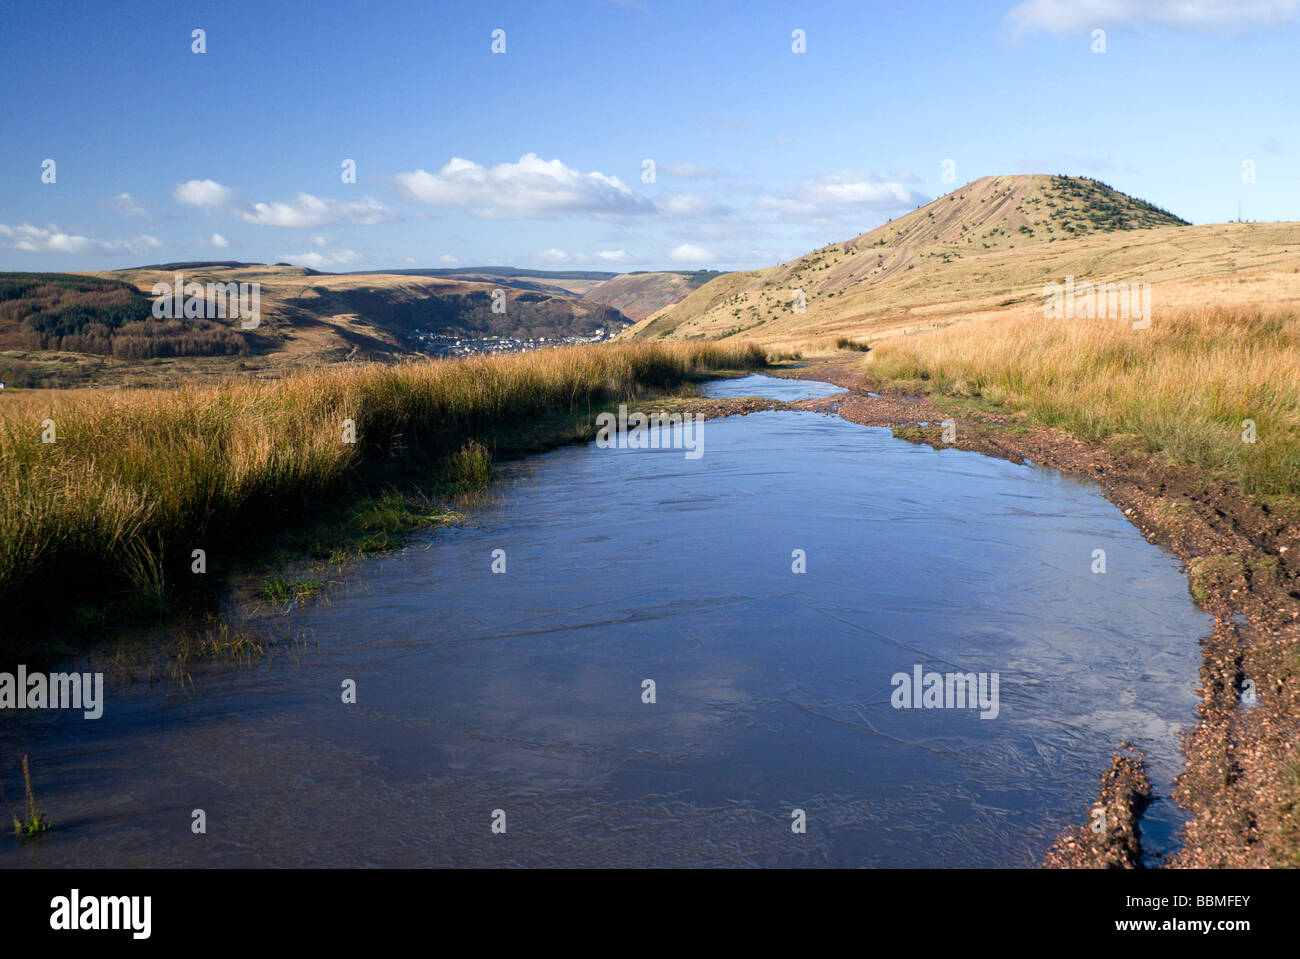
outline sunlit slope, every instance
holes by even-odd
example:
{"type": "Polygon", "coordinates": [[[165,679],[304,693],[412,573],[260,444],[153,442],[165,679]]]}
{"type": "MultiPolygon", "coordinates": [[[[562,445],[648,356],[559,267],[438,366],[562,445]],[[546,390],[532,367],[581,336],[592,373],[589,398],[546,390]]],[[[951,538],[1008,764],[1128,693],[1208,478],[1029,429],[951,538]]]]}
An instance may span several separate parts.
{"type": "Polygon", "coordinates": [[[1086,179],[1045,176],[985,177],[868,233],[764,270],[724,275],[630,328],[629,338],[721,338],[741,334],[779,348],[841,337],[868,339],[978,315],[1042,307],[1044,286],[1072,275],[1081,281],[1152,282],[1154,307],[1295,300],[1300,292],[1300,224],[1222,224],[1194,227],[1157,208],[1086,179]],[[805,310],[795,311],[796,291],[803,291],[805,310]]]}
{"type": "Polygon", "coordinates": [[[639,320],[666,306],[681,300],[709,280],[713,274],[667,272],[667,271],[622,274],[597,285],[583,293],[585,299],[605,303],[616,308],[631,320],[639,320]]]}
{"type": "Polygon", "coordinates": [[[259,283],[263,321],[258,331],[265,341],[267,352],[287,360],[310,358],[325,360],[360,356],[374,358],[410,351],[413,330],[476,336],[502,335],[527,336],[581,335],[624,319],[605,304],[586,301],[577,296],[521,289],[498,282],[399,274],[322,274],[299,267],[257,265],[245,267],[202,267],[178,270],[136,269],[101,275],[129,280],[147,293],[156,282],[170,283],[176,271],[184,274],[186,281],[259,283]],[[505,312],[492,311],[492,296],[499,289],[505,303],[505,312]]]}

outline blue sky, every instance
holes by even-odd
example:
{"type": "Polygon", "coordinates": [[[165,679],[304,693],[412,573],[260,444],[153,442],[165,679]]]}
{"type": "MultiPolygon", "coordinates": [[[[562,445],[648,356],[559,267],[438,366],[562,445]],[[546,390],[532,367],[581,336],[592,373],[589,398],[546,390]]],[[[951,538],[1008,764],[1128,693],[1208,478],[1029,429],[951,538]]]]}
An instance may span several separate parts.
{"type": "Polygon", "coordinates": [[[1300,220],[1300,148],[1295,61],[1300,39],[1298,0],[1103,0],[890,4],[569,0],[564,2],[227,3],[42,3],[11,6],[0,34],[4,145],[0,158],[0,270],[97,270],[176,260],[285,261],[330,270],[500,264],[553,269],[747,268],[767,265],[860,233],[954,188],[942,179],[944,160],[953,160],[957,185],[984,175],[1039,172],[1089,175],[1201,224],[1235,219],[1240,200],[1246,219],[1300,220]],[[194,29],[205,30],[206,53],[192,52],[194,29]],[[341,181],[346,159],[356,163],[356,183],[341,181]],[[1093,30],[1105,29],[1105,53],[1094,52],[1093,30]],[[793,52],[794,30],[804,30],[806,53],[793,52]],[[505,53],[491,51],[497,29],[505,31],[505,53]],[[46,159],[54,160],[54,183],[41,182],[46,159]],[[1242,182],[1245,161],[1253,162],[1254,182],[1242,182]]]}

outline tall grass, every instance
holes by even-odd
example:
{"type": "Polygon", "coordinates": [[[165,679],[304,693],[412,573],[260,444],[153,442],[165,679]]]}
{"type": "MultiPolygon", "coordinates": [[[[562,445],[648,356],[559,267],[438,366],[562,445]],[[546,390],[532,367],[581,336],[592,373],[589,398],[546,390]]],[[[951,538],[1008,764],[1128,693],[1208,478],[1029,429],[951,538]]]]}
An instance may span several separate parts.
{"type": "Polygon", "coordinates": [[[1224,473],[1252,494],[1300,495],[1300,321],[1294,313],[1270,314],[1260,310],[1210,308],[1162,316],[1158,311],[1147,330],[1135,330],[1124,320],[1045,320],[1040,316],[1017,315],[884,341],[874,347],[864,369],[873,376],[953,396],[977,396],[1027,414],[1034,420],[1095,441],[1129,437],[1148,452],[1162,453],[1173,461],[1224,473]],[[1255,443],[1244,442],[1247,419],[1255,423],[1255,443]]]}
{"type": "MultiPolygon", "coordinates": [[[[576,414],[650,389],[670,387],[695,372],[764,365],[764,351],[749,345],[625,344],[400,365],[349,365],[302,373],[274,383],[8,398],[0,405],[0,620],[115,583],[155,601],[166,580],[190,574],[190,555],[243,532],[283,523],[286,507],[306,507],[369,467],[397,463],[439,463],[469,444],[530,427],[558,414],[576,414]],[[44,420],[53,420],[56,442],[41,442],[44,420]],[[345,442],[352,420],[356,442],[345,442]]],[[[486,465],[470,444],[465,462],[452,463],[481,479],[486,465]]]]}

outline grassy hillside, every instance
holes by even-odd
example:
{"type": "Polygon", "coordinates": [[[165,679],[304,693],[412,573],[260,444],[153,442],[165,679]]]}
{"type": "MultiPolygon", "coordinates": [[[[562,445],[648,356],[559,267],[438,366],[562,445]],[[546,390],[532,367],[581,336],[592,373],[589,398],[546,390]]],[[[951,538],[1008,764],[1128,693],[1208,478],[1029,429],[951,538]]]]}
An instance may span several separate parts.
{"type": "Polygon", "coordinates": [[[157,385],[245,372],[274,377],[290,370],[346,359],[389,359],[416,354],[415,331],[468,337],[507,336],[530,338],[591,335],[597,328],[615,329],[629,322],[616,308],[557,290],[519,288],[486,278],[482,283],[456,278],[379,274],[324,274],[301,267],[199,263],[171,264],[90,275],[0,274],[0,353],[0,377],[12,386],[157,385]],[[172,283],[177,272],[194,283],[259,283],[262,323],[254,330],[240,330],[232,320],[161,321],[153,319],[151,292],[156,282],[172,283]],[[493,292],[499,289],[504,293],[505,313],[493,312],[493,292]]]}
{"type": "Polygon", "coordinates": [[[640,320],[665,307],[681,300],[708,281],[721,275],[713,271],[690,272],[641,272],[618,275],[591,288],[584,294],[584,298],[610,305],[633,321],[640,320]]]}
{"type": "Polygon", "coordinates": [[[152,314],[153,300],[125,281],[73,274],[0,273],[0,350],[59,351],[80,352],[126,359],[144,359],[169,356],[222,356],[248,353],[249,343],[227,324],[203,319],[156,320],[152,314]]]}
{"type": "Polygon", "coordinates": [[[1155,290],[1156,304],[1193,304],[1205,296],[1222,295],[1241,303],[1275,288],[1287,298],[1298,291],[1287,275],[1300,265],[1300,235],[1295,224],[1225,224],[1195,228],[1163,210],[1082,177],[1027,176],[984,177],[874,230],[768,269],[723,275],[637,324],[623,336],[634,339],[747,337],[781,349],[842,338],[869,340],[1031,303],[1042,305],[1042,286],[1074,274],[1078,279],[1147,282],[1168,287],[1155,290]],[[792,304],[796,290],[803,291],[807,309],[795,313],[792,304]]]}

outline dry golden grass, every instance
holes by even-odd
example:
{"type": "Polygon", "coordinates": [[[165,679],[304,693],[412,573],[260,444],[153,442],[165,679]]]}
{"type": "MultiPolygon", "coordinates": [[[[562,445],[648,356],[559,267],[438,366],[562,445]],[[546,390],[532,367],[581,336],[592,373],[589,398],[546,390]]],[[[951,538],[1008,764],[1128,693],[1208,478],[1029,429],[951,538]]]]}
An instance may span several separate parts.
{"type": "Polygon", "coordinates": [[[1027,414],[1034,422],[1059,427],[1091,441],[1135,436],[1148,451],[1163,453],[1174,461],[1218,471],[1236,480],[1248,493],[1300,495],[1300,319],[1295,311],[1268,312],[1258,309],[1202,308],[1156,313],[1149,328],[1135,331],[1127,320],[1050,320],[1025,312],[890,340],[878,344],[864,361],[869,375],[955,396],[976,396],[1027,414]],[[1244,442],[1248,419],[1255,424],[1255,442],[1244,442]]]}
{"type": "Polygon", "coordinates": [[[309,503],[370,465],[395,462],[436,463],[476,440],[488,442],[503,431],[523,430],[557,414],[575,414],[654,388],[671,386],[694,371],[761,366],[764,351],[745,345],[665,345],[633,344],[397,365],[351,365],[297,374],[275,383],[246,382],[165,390],[99,391],[9,397],[0,410],[0,605],[12,618],[19,602],[79,595],[85,588],[120,582],[138,594],[161,593],[168,574],[189,573],[190,551],[253,526],[282,523],[286,505],[309,503]],[[347,442],[348,420],[354,423],[355,442],[347,442]],[[54,442],[43,442],[42,434],[53,428],[54,442]]]}
{"type": "Polygon", "coordinates": [[[1089,223],[1052,194],[1052,176],[984,177],[874,230],[765,269],[722,275],[620,334],[620,339],[748,339],[782,352],[841,337],[870,342],[1041,305],[1046,283],[1062,283],[1070,274],[1080,281],[1149,283],[1159,309],[1192,308],[1209,303],[1235,308],[1267,303],[1278,309],[1300,308],[1300,223],[1234,223],[1110,230],[1089,223]],[[795,289],[804,293],[802,312],[792,310],[795,289]]]}

